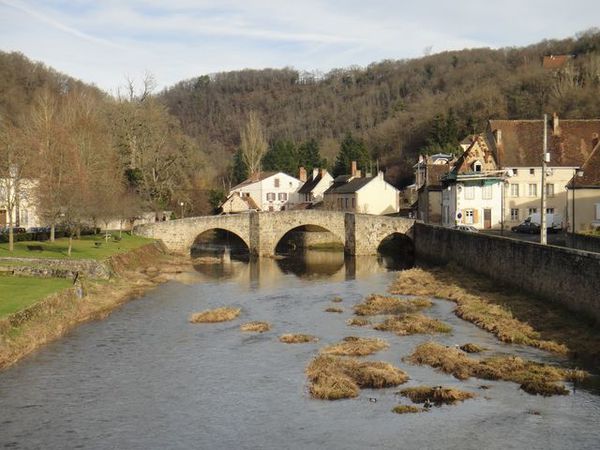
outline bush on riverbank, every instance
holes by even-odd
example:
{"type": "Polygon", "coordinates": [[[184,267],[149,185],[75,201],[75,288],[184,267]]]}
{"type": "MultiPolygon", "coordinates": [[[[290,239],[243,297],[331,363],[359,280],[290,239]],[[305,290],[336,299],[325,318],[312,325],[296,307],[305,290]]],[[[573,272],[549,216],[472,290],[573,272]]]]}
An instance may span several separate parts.
{"type": "Polygon", "coordinates": [[[344,358],[327,355],[320,355],[313,360],[305,370],[310,383],[309,391],[313,397],[318,399],[335,400],[345,398],[350,398],[358,396],[361,388],[381,388],[401,385],[409,379],[406,373],[388,363],[379,361],[368,361],[362,362],[353,358],[344,358]]]}
{"type": "Polygon", "coordinates": [[[371,294],[361,303],[355,306],[354,309],[355,314],[360,316],[373,315],[396,314],[400,314],[414,312],[424,308],[430,307],[433,303],[429,300],[424,298],[410,299],[401,299],[375,294],[371,294]]]}
{"type": "Polygon", "coordinates": [[[419,334],[450,333],[453,329],[448,325],[436,319],[431,318],[421,314],[402,314],[404,315],[395,316],[387,319],[383,322],[374,326],[374,329],[381,331],[390,331],[400,336],[419,334]]]}
{"type": "Polygon", "coordinates": [[[215,323],[229,321],[236,319],[241,313],[241,308],[225,307],[221,307],[215,309],[202,311],[202,312],[192,314],[190,318],[190,322],[195,323],[215,323]]]}
{"type": "Polygon", "coordinates": [[[374,338],[363,338],[350,336],[344,338],[342,342],[330,345],[321,349],[321,354],[327,354],[345,356],[366,356],[389,347],[389,345],[385,340],[374,338]]]}
{"type": "Polygon", "coordinates": [[[564,387],[555,383],[562,381],[581,381],[588,375],[585,371],[568,369],[558,367],[530,361],[514,356],[489,358],[482,360],[471,359],[461,350],[444,346],[434,342],[428,342],[418,346],[406,360],[412,363],[422,365],[428,365],[441,371],[452,375],[461,380],[465,380],[472,376],[483,379],[512,381],[520,384],[522,389],[530,394],[551,395],[569,393],[564,387]]]}

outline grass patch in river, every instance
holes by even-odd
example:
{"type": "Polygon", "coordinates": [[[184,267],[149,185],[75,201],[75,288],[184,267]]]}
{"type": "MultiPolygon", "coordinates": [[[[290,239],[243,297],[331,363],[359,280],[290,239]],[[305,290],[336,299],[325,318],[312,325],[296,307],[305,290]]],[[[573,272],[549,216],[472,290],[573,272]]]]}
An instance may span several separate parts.
{"type": "Polygon", "coordinates": [[[267,322],[255,321],[241,325],[239,330],[246,332],[255,332],[262,333],[270,330],[271,329],[271,325],[267,322]]]}
{"type": "Polygon", "coordinates": [[[398,405],[392,409],[392,413],[393,412],[397,414],[418,413],[427,411],[426,409],[412,405],[398,405]]]}
{"type": "Polygon", "coordinates": [[[424,308],[430,307],[433,303],[429,300],[424,298],[410,299],[399,299],[394,297],[384,296],[376,294],[371,294],[361,303],[355,306],[354,309],[355,314],[360,316],[390,314],[400,314],[414,312],[424,308]]]}
{"type": "Polygon", "coordinates": [[[551,395],[568,393],[565,387],[556,383],[560,381],[580,381],[588,375],[585,371],[568,369],[530,361],[515,356],[497,357],[480,360],[470,358],[461,350],[444,346],[434,342],[430,342],[419,345],[407,359],[411,363],[422,365],[428,365],[441,371],[452,375],[461,380],[475,377],[483,379],[512,381],[520,384],[522,389],[530,394],[551,395]]]}
{"type": "Polygon", "coordinates": [[[202,312],[193,314],[190,319],[190,322],[195,323],[213,323],[229,321],[236,319],[241,313],[241,308],[225,307],[221,307],[215,309],[202,311],[202,312]]]}
{"type": "Polygon", "coordinates": [[[485,348],[473,343],[467,343],[459,347],[461,350],[467,353],[477,353],[481,352],[485,350],[485,348]]]}
{"type": "Polygon", "coordinates": [[[341,297],[337,296],[334,297],[330,300],[335,303],[339,303],[343,301],[343,299],[341,297]]]}
{"type": "Polygon", "coordinates": [[[288,344],[304,343],[317,342],[318,338],[312,335],[304,334],[284,334],[279,337],[280,342],[288,344]]]}
{"type": "Polygon", "coordinates": [[[371,324],[370,320],[369,320],[365,318],[351,318],[346,321],[347,325],[352,326],[366,326],[371,324]]]}
{"type": "Polygon", "coordinates": [[[419,334],[450,333],[452,329],[450,326],[440,321],[421,314],[402,314],[404,315],[395,316],[387,319],[381,323],[374,326],[375,329],[381,331],[390,331],[401,336],[419,334]]]}
{"type": "Polygon", "coordinates": [[[476,394],[454,388],[449,388],[441,386],[432,387],[428,386],[418,386],[404,389],[399,392],[402,396],[409,398],[414,403],[432,403],[436,405],[451,404],[469,399],[474,398],[476,394]]]}
{"type": "Polygon", "coordinates": [[[408,380],[406,373],[389,363],[378,361],[366,361],[362,362],[353,358],[345,358],[327,355],[318,355],[309,365],[305,371],[310,383],[309,391],[314,398],[320,399],[333,400],[356,397],[360,392],[360,388],[382,388],[400,385],[408,380]]]}
{"type": "Polygon", "coordinates": [[[334,307],[329,307],[324,310],[325,312],[334,313],[343,313],[343,309],[342,308],[334,307]]]}
{"type": "Polygon", "coordinates": [[[343,341],[336,344],[329,345],[321,350],[321,354],[327,354],[345,356],[364,356],[369,355],[381,350],[388,348],[389,344],[385,340],[374,338],[363,338],[351,336],[344,338],[343,341]]]}

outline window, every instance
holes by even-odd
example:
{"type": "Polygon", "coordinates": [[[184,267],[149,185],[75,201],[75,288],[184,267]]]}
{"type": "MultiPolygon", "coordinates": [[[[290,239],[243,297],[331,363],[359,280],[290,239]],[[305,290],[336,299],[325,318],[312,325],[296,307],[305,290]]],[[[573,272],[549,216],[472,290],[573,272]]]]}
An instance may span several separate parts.
{"type": "Polygon", "coordinates": [[[537,213],[537,208],[529,208],[528,211],[528,215],[530,216],[537,213]]]}
{"type": "Polygon", "coordinates": [[[348,209],[349,207],[349,198],[345,198],[345,209],[348,209]]]}
{"type": "Polygon", "coordinates": [[[287,201],[288,194],[284,192],[285,193],[278,193],[278,200],[283,201],[287,201]]]}
{"type": "Polygon", "coordinates": [[[465,189],[465,199],[469,200],[473,200],[475,197],[475,191],[474,186],[466,186],[465,189]]]}
{"type": "Polygon", "coordinates": [[[482,191],[482,198],[486,200],[491,200],[493,195],[492,186],[490,185],[484,185],[482,191]]]}
{"type": "Polygon", "coordinates": [[[473,164],[473,168],[474,172],[481,172],[482,170],[482,165],[480,161],[475,161],[473,164]]]}
{"type": "Polygon", "coordinates": [[[528,187],[528,192],[530,197],[536,197],[537,195],[537,184],[533,183],[535,184],[529,184],[528,187]]]}
{"type": "Polygon", "coordinates": [[[241,194],[243,195],[241,196],[246,197],[250,197],[250,193],[249,192],[245,192],[241,194]]]}
{"type": "Polygon", "coordinates": [[[518,169],[512,169],[514,177],[515,176],[518,174],[518,169]]]}
{"type": "Polygon", "coordinates": [[[274,187],[277,188],[280,186],[280,182],[279,178],[275,178],[274,181],[274,187]]]}
{"type": "Polygon", "coordinates": [[[338,205],[341,210],[343,207],[343,200],[342,198],[338,198],[338,205]]]}
{"type": "Polygon", "coordinates": [[[510,187],[511,197],[519,197],[519,184],[510,184],[510,187]]]}
{"type": "Polygon", "coordinates": [[[535,175],[535,170],[534,168],[530,168],[529,171],[530,175],[535,175]]]}
{"type": "Polygon", "coordinates": [[[515,208],[511,208],[510,212],[511,216],[511,220],[514,221],[518,221],[519,219],[519,209],[515,208]]]}
{"type": "Polygon", "coordinates": [[[549,214],[554,214],[554,210],[555,212],[554,208],[546,208],[546,213],[549,214]]]}
{"type": "Polygon", "coordinates": [[[355,204],[355,200],[357,200],[353,197],[351,201],[352,207],[354,210],[356,206],[355,204]]]}
{"type": "Polygon", "coordinates": [[[554,184],[548,184],[550,183],[546,184],[546,188],[545,192],[546,196],[551,197],[555,196],[554,195],[554,184]]]}
{"type": "Polygon", "coordinates": [[[465,210],[465,223],[468,224],[473,224],[474,222],[474,211],[469,209],[467,210],[465,210]]]}
{"type": "Polygon", "coordinates": [[[274,201],[276,197],[275,193],[267,193],[266,197],[267,199],[267,201],[274,201]]]}

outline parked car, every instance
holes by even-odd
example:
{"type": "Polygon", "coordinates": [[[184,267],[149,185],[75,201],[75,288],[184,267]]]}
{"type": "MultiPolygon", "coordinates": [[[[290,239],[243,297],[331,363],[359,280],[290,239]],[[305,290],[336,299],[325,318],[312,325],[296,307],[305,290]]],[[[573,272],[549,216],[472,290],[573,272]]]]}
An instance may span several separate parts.
{"type": "Polygon", "coordinates": [[[518,225],[512,227],[511,230],[514,232],[521,233],[536,234],[540,233],[540,226],[534,222],[528,221],[527,220],[522,223],[518,225]]]}
{"type": "Polygon", "coordinates": [[[460,231],[471,232],[478,232],[478,229],[473,226],[469,225],[457,225],[453,227],[453,228],[460,231]]]}
{"type": "MultiPolygon", "coordinates": [[[[13,233],[16,234],[22,233],[26,233],[26,229],[22,227],[12,227],[13,233]]],[[[1,232],[4,234],[8,234],[9,232],[10,227],[2,227],[1,232]]]]}

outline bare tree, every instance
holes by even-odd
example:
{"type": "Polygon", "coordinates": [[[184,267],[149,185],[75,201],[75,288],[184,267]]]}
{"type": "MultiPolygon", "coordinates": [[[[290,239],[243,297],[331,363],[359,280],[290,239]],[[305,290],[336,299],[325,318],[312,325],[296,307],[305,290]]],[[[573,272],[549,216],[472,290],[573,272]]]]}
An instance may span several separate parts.
{"type": "Polygon", "coordinates": [[[246,123],[240,132],[240,146],[243,159],[247,167],[249,175],[252,176],[260,172],[262,159],[267,150],[268,146],[264,129],[256,112],[250,112],[246,123]]]}

